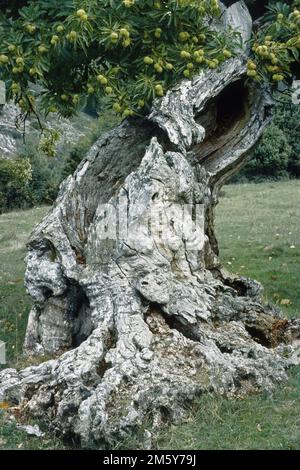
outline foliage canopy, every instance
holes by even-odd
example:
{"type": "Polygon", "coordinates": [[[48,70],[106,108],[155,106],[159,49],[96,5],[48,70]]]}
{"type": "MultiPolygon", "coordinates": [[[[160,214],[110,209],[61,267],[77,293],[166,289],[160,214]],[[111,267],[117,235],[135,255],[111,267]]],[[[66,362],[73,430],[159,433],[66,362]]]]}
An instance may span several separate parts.
{"type": "MultiPolygon", "coordinates": [[[[7,83],[8,97],[18,103],[25,117],[35,111],[35,98],[30,91],[32,83],[40,83],[42,92],[42,107],[45,113],[56,112],[69,117],[88,100],[103,100],[124,118],[136,114],[147,114],[153,98],[163,96],[168,89],[182,78],[190,79],[203,69],[214,69],[234,56],[240,43],[240,36],[229,28],[221,33],[213,26],[223,14],[219,0],[51,0],[31,0],[17,11],[2,10],[0,21],[0,75],[7,83]]],[[[299,62],[300,37],[300,0],[271,2],[259,24],[259,28],[254,32],[252,56],[248,63],[248,77],[260,81],[266,80],[277,86],[278,82],[291,81],[293,63],[299,62]]],[[[46,135],[44,145],[50,147],[58,136],[46,135]]]]}

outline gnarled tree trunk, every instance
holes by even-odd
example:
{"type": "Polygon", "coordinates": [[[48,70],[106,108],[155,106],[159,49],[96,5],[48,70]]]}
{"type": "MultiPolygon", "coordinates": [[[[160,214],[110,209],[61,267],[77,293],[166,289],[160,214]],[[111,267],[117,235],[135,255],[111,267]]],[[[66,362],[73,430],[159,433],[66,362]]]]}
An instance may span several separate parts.
{"type": "Polygon", "coordinates": [[[292,340],[299,335],[299,324],[289,322],[276,310],[260,302],[261,287],[257,282],[231,275],[220,266],[213,222],[213,213],[221,185],[244,164],[250,151],[270,120],[271,104],[265,92],[246,80],[247,41],[251,35],[252,21],[243,1],[225,10],[219,27],[230,24],[242,32],[245,43],[245,52],[228,61],[217,71],[206,71],[191,82],[185,81],[154,104],[152,112],[147,120],[134,119],[124,122],[97,142],[74,175],[64,182],[55,206],[31,235],[28,246],[26,286],[34,301],[28,324],[25,347],[29,354],[50,354],[56,358],[20,371],[6,370],[0,374],[0,399],[20,404],[34,416],[40,417],[65,436],[78,436],[83,446],[103,447],[150,421],[155,428],[166,418],[179,419],[188,403],[206,390],[231,395],[271,388],[286,378],[286,368],[291,364],[292,340]]]}

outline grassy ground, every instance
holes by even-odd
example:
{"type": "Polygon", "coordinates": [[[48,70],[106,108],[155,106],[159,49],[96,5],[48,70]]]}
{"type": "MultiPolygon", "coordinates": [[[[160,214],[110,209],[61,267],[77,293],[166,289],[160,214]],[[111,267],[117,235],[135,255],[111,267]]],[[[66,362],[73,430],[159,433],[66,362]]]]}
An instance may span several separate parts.
{"type": "Polygon", "coordinates": [[[24,273],[25,265],[24,260],[26,253],[26,249],[25,245],[29,235],[33,227],[44,215],[48,209],[44,207],[25,211],[11,212],[0,216],[0,325],[0,339],[6,343],[7,347],[7,357],[8,361],[18,362],[22,357],[22,344],[28,315],[31,303],[29,298],[26,294],[24,286],[24,273]]]}
{"type": "Polygon", "coordinates": [[[259,280],[265,288],[265,299],[280,304],[289,316],[300,315],[300,294],[299,290],[300,274],[300,180],[297,181],[259,184],[250,184],[226,186],[223,192],[224,194],[217,209],[216,220],[217,232],[222,260],[227,269],[245,276],[259,280]]]}
{"type": "MultiPolygon", "coordinates": [[[[265,298],[280,305],[289,316],[300,315],[300,298],[299,294],[300,274],[300,181],[289,182],[226,186],[217,211],[217,230],[222,259],[229,270],[254,278],[262,282],[265,287],[265,298]]],[[[158,448],[185,449],[300,449],[300,369],[293,371],[289,382],[272,396],[257,396],[238,401],[219,399],[208,395],[201,398],[191,411],[189,419],[180,426],[169,428],[158,437],[158,448]]],[[[0,215],[0,324],[0,339],[8,343],[8,358],[11,364],[22,362],[21,349],[30,302],[23,287],[25,241],[32,227],[47,212],[47,208],[39,208],[28,211],[0,215]]],[[[16,431],[14,424],[5,424],[5,412],[0,410],[0,448],[59,448],[62,444],[46,435],[44,439],[30,438],[21,431],[16,431]]]]}
{"type": "MultiPolygon", "coordinates": [[[[6,343],[7,349],[7,358],[9,366],[20,366],[24,361],[22,354],[22,345],[29,311],[31,303],[23,285],[25,264],[24,259],[26,252],[25,244],[33,227],[46,213],[48,208],[43,207],[25,211],[12,212],[0,216],[0,335],[0,339],[6,343]]],[[[63,447],[60,441],[46,434],[44,438],[31,437],[21,430],[17,430],[13,422],[7,420],[8,416],[0,407],[0,449],[54,449],[63,447]]]]}

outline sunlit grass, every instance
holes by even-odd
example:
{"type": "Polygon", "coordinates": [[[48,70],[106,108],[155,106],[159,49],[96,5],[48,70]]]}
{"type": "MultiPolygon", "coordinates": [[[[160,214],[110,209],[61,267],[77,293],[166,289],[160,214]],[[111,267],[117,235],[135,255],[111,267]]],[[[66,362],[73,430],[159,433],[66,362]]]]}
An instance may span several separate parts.
{"type": "Polygon", "coordinates": [[[25,265],[24,260],[26,253],[26,243],[29,235],[34,226],[47,212],[48,208],[43,207],[25,211],[17,211],[0,215],[0,339],[6,343],[7,349],[7,357],[8,361],[16,361],[22,357],[22,347],[29,310],[30,310],[31,302],[25,291],[24,284],[24,277],[25,265]]]}

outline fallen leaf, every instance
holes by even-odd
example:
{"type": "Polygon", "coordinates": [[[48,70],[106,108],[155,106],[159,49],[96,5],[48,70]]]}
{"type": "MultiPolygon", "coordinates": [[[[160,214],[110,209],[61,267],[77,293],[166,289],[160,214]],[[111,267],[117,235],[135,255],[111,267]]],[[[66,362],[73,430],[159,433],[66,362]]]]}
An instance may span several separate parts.
{"type": "Polygon", "coordinates": [[[7,402],[0,402],[0,409],[9,409],[10,407],[9,403],[7,402]]]}
{"type": "Polygon", "coordinates": [[[258,423],[257,426],[257,430],[260,432],[262,432],[262,429],[261,424],[258,423]]]}

